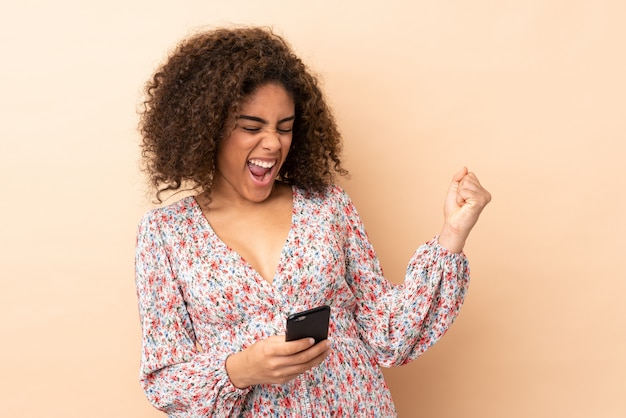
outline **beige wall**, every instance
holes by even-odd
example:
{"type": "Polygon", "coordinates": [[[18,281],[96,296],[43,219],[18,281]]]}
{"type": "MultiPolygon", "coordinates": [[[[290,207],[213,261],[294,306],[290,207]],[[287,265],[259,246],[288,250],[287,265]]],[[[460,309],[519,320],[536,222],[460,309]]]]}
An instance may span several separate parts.
{"type": "Polygon", "coordinates": [[[624,248],[626,201],[622,177],[626,150],[626,60],[624,54],[626,8],[621,0],[413,1],[188,1],[178,2],[133,1],[85,2],[64,0],[5,4],[0,17],[0,168],[3,198],[0,221],[1,292],[0,407],[6,417],[157,417],[138,387],[139,331],[133,280],[134,231],[140,216],[149,206],[137,167],[136,106],[141,85],[174,42],[200,25],[235,23],[269,24],[288,37],[301,56],[321,74],[345,136],[347,165],[354,176],[344,184],[358,206],[390,280],[400,281],[413,248],[439,231],[443,193],[452,174],[463,164],[476,171],[494,197],[467,246],[474,280],[460,318],[444,339],[414,364],[386,372],[401,417],[626,417],[626,334],[624,248]]]}

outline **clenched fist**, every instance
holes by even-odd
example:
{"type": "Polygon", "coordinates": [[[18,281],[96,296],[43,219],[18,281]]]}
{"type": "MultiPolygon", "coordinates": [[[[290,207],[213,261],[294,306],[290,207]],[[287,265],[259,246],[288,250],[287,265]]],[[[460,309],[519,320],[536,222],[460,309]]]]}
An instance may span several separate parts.
{"type": "Polygon", "coordinates": [[[491,195],[480,183],[474,173],[471,172],[465,167],[454,175],[446,196],[444,204],[444,224],[441,232],[439,236],[439,243],[451,252],[458,252],[462,251],[466,240],[471,230],[476,223],[483,209],[491,201],[491,195]]]}

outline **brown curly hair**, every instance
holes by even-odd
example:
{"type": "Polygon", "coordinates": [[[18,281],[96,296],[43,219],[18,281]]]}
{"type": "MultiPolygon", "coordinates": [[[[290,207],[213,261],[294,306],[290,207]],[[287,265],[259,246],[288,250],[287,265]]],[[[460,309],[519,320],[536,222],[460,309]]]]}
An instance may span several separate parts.
{"type": "Polygon", "coordinates": [[[158,69],[146,85],[144,107],[140,115],[140,132],[142,136],[142,155],[150,183],[157,191],[156,196],[159,203],[163,192],[178,191],[184,183],[194,189],[210,191],[215,168],[215,156],[222,140],[230,134],[232,116],[237,114],[244,99],[260,87],[270,82],[276,82],[283,86],[294,100],[296,116],[291,146],[288,156],[278,175],[282,181],[310,190],[319,191],[334,181],[336,174],[347,176],[348,172],[342,167],[340,159],[341,137],[334,118],[319,87],[317,79],[293,52],[287,42],[268,28],[252,27],[220,28],[194,35],[182,41],[158,69]]]}

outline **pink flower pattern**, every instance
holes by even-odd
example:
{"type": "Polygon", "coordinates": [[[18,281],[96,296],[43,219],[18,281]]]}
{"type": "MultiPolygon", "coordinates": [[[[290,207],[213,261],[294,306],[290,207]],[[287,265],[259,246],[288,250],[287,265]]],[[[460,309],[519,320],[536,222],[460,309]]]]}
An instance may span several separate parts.
{"type": "Polygon", "coordinates": [[[216,236],[193,197],[186,197],[165,207],[152,210],[144,216],[138,229],[136,253],[136,282],[142,331],[141,384],[150,402],[173,417],[261,417],[323,417],[338,416],[361,417],[396,417],[391,396],[379,367],[402,365],[414,359],[442,337],[456,317],[463,302],[469,282],[468,262],[464,254],[453,254],[437,243],[436,237],[420,247],[410,260],[403,285],[395,285],[384,278],[379,262],[355,207],[345,192],[339,186],[331,186],[319,194],[293,187],[292,223],[273,282],[267,282],[241,257],[216,236]],[[285,333],[285,318],[290,314],[324,304],[331,305],[330,337],[333,351],[323,363],[283,385],[262,385],[241,389],[231,383],[225,369],[226,358],[261,339],[285,333]]]}

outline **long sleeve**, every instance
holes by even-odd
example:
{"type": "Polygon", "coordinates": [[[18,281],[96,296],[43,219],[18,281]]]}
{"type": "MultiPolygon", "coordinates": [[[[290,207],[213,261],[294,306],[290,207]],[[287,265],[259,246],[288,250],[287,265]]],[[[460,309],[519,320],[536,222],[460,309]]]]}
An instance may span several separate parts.
{"type": "Polygon", "coordinates": [[[453,254],[440,245],[435,238],[418,248],[409,263],[403,285],[394,285],[384,278],[376,255],[367,235],[363,224],[354,206],[343,191],[340,195],[345,227],[346,278],[358,302],[355,314],[361,336],[374,351],[379,364],[386,367],[404,364],[420,355],[441,338],[456,318],[464,300],[469,283],[469,268],[465,254],[453,254]]]}
{"type": "Polygon", "coordinates": [[[199,352],[193,327],[170,259],[164,234],[159,227],[159,219],[154,211],[143,218],[138,230],[136,252],[136,282],[142,331],[142,349],[140,381],[149,401],[156,407],[172,417],[187,416],[226,416],[237,415],[248,391],[236,388],[229,380],[225,367],[226,358],[231,354],[220,347],[217,342],[207,350],[199,352]]]}

